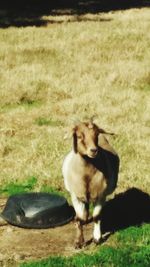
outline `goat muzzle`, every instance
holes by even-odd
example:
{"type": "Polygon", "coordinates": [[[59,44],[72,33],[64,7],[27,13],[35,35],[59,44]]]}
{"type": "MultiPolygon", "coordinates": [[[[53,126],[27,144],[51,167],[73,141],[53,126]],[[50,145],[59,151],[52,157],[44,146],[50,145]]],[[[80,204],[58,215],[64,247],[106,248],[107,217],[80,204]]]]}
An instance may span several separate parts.
{"type": "Polygon", "coordinates": [[[94,148],[90,148],[88,152],[88,157],[93,158],[95,158],[96,157],[98,152],[98,148],[96,147],[94,148]]]}

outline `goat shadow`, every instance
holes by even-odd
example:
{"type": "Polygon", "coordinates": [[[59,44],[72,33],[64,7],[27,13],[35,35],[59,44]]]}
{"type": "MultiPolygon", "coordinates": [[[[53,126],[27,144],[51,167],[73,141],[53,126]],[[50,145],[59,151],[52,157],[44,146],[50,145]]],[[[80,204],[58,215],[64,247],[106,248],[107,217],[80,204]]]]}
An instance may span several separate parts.
{"type": "Polygon", "coordinates": [[[114,199],[107,201],[101,213],[101,228],[102,234],[104,234],[108,232],[112,233],[118,230],[128,228],[126,227],[133,226],[138,226],[142,224],[143,223],[149,223],[150,221],[150,195],[144,192],[137,188],[133,187],[134,188],[129,189],[126,191],[115,196],[114,199]]]}

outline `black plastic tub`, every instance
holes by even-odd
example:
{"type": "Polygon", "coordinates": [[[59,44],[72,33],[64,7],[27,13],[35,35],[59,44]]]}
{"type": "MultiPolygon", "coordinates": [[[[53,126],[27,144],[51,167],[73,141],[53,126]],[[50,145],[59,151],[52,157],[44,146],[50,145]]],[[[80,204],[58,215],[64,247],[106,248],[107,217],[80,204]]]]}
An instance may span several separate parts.
{"type": "Polygon", "coordinates": [[[63,197],[55,194],[43,193],[27,193],[23,194],[19,194],[9,197],[5,207],[0,216],[9,223],[15,226],[26,228],[38,229],[42,229],[60,226],[69,223],[74,217],[75,213],[73,207],[68,204],[67,200],[63,197]]]}

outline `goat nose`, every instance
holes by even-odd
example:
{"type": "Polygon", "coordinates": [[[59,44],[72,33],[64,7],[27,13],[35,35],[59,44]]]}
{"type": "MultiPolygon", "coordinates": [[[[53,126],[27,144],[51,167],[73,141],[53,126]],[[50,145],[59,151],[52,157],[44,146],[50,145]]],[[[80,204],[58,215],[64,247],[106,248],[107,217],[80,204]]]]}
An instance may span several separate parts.
{"type": "Polygon", "coordinates": [[[97,153],[98,149],[99,148],[92,148],[90,149],[92,153],[97,153]]]}

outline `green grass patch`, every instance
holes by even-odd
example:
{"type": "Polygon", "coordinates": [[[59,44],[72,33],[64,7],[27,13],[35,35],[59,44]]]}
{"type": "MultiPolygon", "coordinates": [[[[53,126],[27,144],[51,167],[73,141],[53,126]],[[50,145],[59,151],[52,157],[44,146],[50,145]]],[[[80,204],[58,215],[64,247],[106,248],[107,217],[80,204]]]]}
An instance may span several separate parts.
{"type": "Polygon", "coordinates": [[[150,90],[150,83],[148,84],[145,83],[145,84],[139,87],[140,89],[141,90],[149,92],[150,90]]]}
{"type": "Polygon", "coordinates": [[[130,227],[122,231],[120,231],[116,234],[117,238],[117,240],[123,247],[125,243],[127,245],[131,245],[135,246],[135,245],[139,247],[140,246],[145,246],[150,245],[150,225],[146,224],[142,227],[130,227]]]}
{"type": "Polygon", "coordinates": [[[39,100],[34,100],[30,99],[26,100],[22,99],[17,103],[7,104],[7,103],[3,105],[0,106],[0,112],[8,112],[8,111],[17,109],[21,107],[22,107],[26,110],[29,110],[35,108],[39,108],[42,104],[43,103],[39,100]]]}
{"type": "Polygon", "coordinates": [[[62,122],[58,120],[54,120],[50,118],[48,119],[49,118],[40,117],[36,119],[35,122],[38,126],[45,126],[43,125],[55,127],[58,126],[62,126],[62,122]]]}
{"type": "Polygon", "coordinates": [[[40,102],[39,100],[35,100],[31,98],[32,99],[23,96],[23,97],[20,98],[18,105],[20,105],[25,106],[30,108],[31,107],[39,106],[40,102]]]}
{"type": "Polygon", "coordinates": [[[5,195],[12,195],[16,194],[21,193],[29,192],[34,189],[34,188],[37,183],[37,178],[33,176],[31,177],[30,177],[25,181],[21,183],[13,182],[11,182],[7,184],[3,187],[0,190],[0,194],[5,195]]]}

